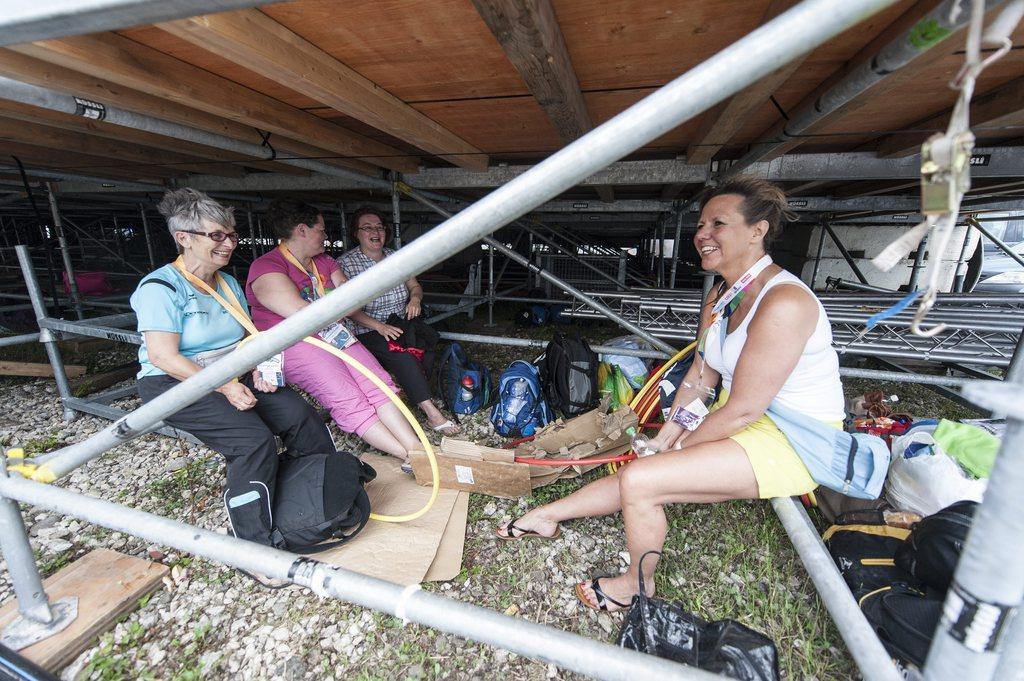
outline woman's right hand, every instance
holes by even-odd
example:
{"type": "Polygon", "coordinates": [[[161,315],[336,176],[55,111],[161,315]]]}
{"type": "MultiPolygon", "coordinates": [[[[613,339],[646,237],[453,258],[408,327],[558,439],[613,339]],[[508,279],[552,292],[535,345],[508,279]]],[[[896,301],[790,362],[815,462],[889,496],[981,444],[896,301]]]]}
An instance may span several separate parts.
{"type": "Polygon", "coordinates": [[[403,331],[398,327],[390,325],[382,322],[376,330],[379,334],[389,341],[395,340],[402,335],[403,331]]]}
{"type": "Polygon", "coordinates": [[[217,389],[217,391],[224,395],[232,406],[241,411],[248,410],[255,406],[257,399],[253,394],[245,385],[240,382],[231,382],[217,389]]]}

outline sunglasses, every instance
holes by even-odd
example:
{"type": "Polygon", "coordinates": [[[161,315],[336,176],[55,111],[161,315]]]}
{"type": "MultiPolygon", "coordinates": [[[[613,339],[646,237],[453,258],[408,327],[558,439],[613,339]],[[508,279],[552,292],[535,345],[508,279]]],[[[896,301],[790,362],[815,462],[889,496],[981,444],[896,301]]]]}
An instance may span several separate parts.
{"type": "Polygon", "coordinates": [[[190,230],[179,230],[186,233],[205,236],[218,243],[225,241],[225,239],[229,240],[233,243],[237,244],[240,237],[237,232],[228,233],[219,231],[205,232],[190,230]]]}

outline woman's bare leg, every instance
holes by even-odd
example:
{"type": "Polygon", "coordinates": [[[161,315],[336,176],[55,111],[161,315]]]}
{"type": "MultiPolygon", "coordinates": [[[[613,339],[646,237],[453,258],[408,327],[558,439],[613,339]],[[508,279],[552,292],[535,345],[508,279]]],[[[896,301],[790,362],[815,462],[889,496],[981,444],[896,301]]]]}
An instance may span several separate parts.
{"type": "MultiPolygon", "coordinates": [[[[418,405],[427,417],[428,425],[432,428],[444,423],[449,420],[436,406],[429,398],[418,403],[418,405]]],[[[453,423],[451,427],[443,431],[443,435],[453,435],[459,433],[461,429],[453,423]]]]}
{"type": "MultiPolygon", "coordinates": [[[[666,452],[629,463],[617,476],[630,562],[627,572],[617,577],[600,579],[600,587],[609,597],[626,604],[638,590],[638,565],[643,554],[649,551],[662,551],[668,527],[663,505],[671,503],[709,503],[735,499],[759,498],[758,486],[745,451],[734,441],[726,439],[701,444],[685,450],[666,452]]],[[[658,556],[649,556],[643,563],[645,587],[649,595],[654,594],[654,574],[658,556]]],[[[583,587],[588,599],[596,605],[596,598],[588,581],[583,587]]]]}
{"type": "Polygon", "coordinates": [[[379,450],[396,457],[404,461],[408,458],[408,453],[404,446],[398,441],[382,421],[376,421],[362,434],[362,439],[373,447],[379,450]]]}
{"type": "Polygon", "coordinates": [[[404,451],[400,458],[407,460],[409,456],[409,451],[419,446],[419,440],[406,418],[393,403],[387,402],[377,407],[376,411],[380,420],[391,434],[401,445],[404,451]]]}

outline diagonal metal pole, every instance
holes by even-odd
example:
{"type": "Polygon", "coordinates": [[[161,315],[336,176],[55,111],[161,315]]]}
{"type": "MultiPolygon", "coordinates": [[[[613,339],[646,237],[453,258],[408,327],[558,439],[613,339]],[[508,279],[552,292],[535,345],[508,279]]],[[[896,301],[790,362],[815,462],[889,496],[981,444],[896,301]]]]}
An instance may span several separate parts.
{"type": "MultiPolygon", "coordinates": [[[[467,247],[570,188],[611,163],[668,132],[698,114],[874,14],[894,4],[898,0],[863,0],[854,4],[845,0],[805,0],[596,128],[374,266],[226,356],[82,442],[58,450],[45,474],[59,477],[113,447],[132,439],[157,423],[312,332],[368,303],[382,292],[444,259],[448,254],[467,247]]],[[[317,162],[282,161],[305,168],[317,162]]],[[[0,89],[6,90],[10,83],[0,79],[0,89]]],[[[360,176],[371,187],[375,178],[360,176]]],[[[204,138],[218,146],[216,136],[204,138]]],[[[33,97],[46,95],[33,88],[33,97]]],[[[322,164],[310,169],[321,171],[322,164]]]]}
{"type": "Polygon", "coordinates": [[[845,260],[855,275],[862,284],[868,284],[868,281],[852,256],[841,241],[829,223],[823,222],[823,227],[836,245],[845,260]]]}
{"type": "Polygon", "coordinates": [[[81,320],[85,317],[80,293],[71,260],[70,251],[64,233],[60,214],[57,205],[53,188],[51,184],[47,183],[47,189],[49,204],[63,263],[65,273],[68,278],[68,286],[77,318],[81,320]]]}
{"type": "Polygon", "coordinates": [[[153,244],[149,229],[144,205],[139,203],[139,208],[143,234],[144,235],[148,258],[151,270],[156,268],[153,244]]]}

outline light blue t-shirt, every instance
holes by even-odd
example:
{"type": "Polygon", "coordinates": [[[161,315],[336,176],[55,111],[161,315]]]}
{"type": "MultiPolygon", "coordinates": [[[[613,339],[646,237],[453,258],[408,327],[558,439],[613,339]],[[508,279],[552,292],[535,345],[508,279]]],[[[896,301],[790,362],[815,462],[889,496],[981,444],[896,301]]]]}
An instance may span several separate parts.
{"type": "MultiPolygon", "coordinates": [[[[179,352],[187,358],[191,358],[200,353],[228,346],[241,340],[245,334],[243,327],[211,296],[195,290],[173,265],[168,264],[145,276],[129,300],[137,316],[137,328],[139,332],[162,331],[180,334],[179,352]]],[[[149,362],[146,346],[144,341],[139,350],[140,371],[136,378],[166,373],[149,362]]],[[[220,273],[225,282],[231,289],[244,310],[248,313],[245,296],[238,282],[231,275],[220,273]]],[[[224,296],[224,290],[219,287],[217,292],[224,296]]]]}

